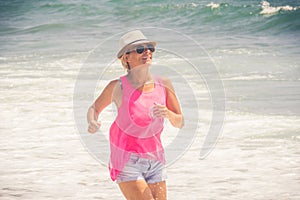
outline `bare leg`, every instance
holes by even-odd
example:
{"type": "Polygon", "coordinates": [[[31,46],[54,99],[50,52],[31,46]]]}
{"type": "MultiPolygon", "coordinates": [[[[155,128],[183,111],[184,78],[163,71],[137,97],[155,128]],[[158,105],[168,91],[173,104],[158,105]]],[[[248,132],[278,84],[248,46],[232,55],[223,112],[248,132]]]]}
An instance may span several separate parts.
{"type": "Polygon", "coordinates": [[[146,184],[145,180],[137,180],[133,181],[123,182],[119,183],[119,186],[123,194],[127,200],[154,200],[151,190],[147,183],[146,184]]]}
{"type": "Polygon", "coordinates": [[[166,200],[167,198],[166,199],[167,194],[166,189],[166,182],[164,181],[160,182],[151,184],[148,185],[151,190],[152,195],[155,200],[166,200]]]}

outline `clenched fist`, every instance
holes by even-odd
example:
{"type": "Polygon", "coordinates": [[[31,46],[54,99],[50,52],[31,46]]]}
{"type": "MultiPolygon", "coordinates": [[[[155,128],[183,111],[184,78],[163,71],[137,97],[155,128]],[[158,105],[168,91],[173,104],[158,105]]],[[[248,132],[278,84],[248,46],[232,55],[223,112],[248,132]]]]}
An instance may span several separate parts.
{"type": "Polygon", "coordinates": [[[89,133],[93,133],[97,132],[97,131],[100,127],[101,126],[101,122],[93,120],[91,120],[88,125],[88,131],[89,133]]]}

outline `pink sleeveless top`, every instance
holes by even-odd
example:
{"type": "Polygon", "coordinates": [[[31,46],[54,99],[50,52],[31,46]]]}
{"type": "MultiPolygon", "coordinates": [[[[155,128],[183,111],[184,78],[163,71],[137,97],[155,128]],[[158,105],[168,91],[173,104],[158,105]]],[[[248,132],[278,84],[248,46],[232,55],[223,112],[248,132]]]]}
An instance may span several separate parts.
{"type": "Polygon", "coordinates": [[[164,118],[155,118],[151,117],[151,110],[155,103],[163,105],[166,105],[166,93],[165,88],[160,78],[155,78],[153,91],[147,92],[142,92],[132,87],[126,76],[120,77],[122,85],[122,102],[118,110],[117,116],[110,128],[110,159],[109,166],[111,179],[114,181],[129,160],[132,153],[133,153],[143,158],[147,158],[160,161],[165,164],[165,157],[163,148],[160,137],[163,128],[164,118]]]}

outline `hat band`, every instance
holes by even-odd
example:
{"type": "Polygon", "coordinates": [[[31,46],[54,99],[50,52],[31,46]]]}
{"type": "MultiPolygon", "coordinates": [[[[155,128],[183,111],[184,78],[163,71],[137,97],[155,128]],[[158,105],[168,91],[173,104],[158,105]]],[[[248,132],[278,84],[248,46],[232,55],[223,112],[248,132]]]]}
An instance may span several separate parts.
{"type": "Polygon", "coordinates": [[[140,40],[136,40],[132,42],[127,44],[128,45],[130,45],[136,42],[143,41],[148,41],[148,39],[138,39],[140,40]]]}

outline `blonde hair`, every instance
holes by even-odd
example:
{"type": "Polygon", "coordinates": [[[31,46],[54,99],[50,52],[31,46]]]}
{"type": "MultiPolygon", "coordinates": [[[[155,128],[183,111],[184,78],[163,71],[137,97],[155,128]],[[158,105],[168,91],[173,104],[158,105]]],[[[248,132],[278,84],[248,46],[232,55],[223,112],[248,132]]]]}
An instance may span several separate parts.
{"type": "Polygon", "coordinates": [[[120,59],[121,63],[124,68],[124,69],[128,70],[128,66],[126,56],[128,55],[125,54],[124,53],[120,59]]]}

